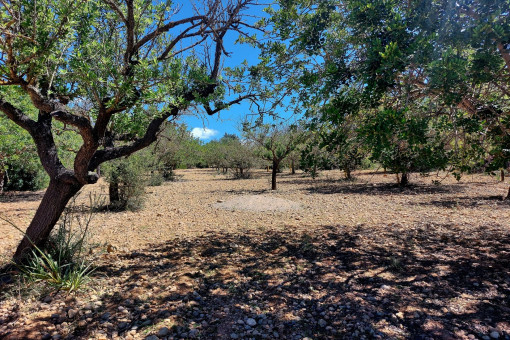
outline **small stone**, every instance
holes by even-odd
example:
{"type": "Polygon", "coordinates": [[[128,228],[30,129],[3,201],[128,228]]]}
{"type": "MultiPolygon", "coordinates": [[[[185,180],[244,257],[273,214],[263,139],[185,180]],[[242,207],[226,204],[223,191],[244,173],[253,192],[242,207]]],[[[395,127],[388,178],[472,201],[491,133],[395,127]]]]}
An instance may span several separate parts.
{"type": "Polygon", "coordinates": [[[120,322],[118,326],[119,330],[122,330],[128,327],[128,323],[126,322],[120,322]]]}
{"type": "Polygon", "coordinates": [[[191,338],[196,338],[198,335],[198,331],[197,329],[193,329],[189,331],[188,336],[191,338]]]}
{"type": "Polygon", "coordinates": [[[248,318],[247,320],[246,318],[246,324],[252,327],[256,326],[257,324],[256,320],[252,318],[248,318]]]}
{"type": "Polygon", "coordinates": [[[320,319],[318,323],[320,327],[324,327],[328,324],[327,323],[324,319],[320,319]]]}
{"type": "Polygon", "coordinates": [[[159,340],[159,338],[155,335],[150,335],[146,337],[145,340],[159,340]]]}
{"type": "Polygon", "coordinates": [[[47,333],[43,335],[41,339],[44,340],[48,340],[52,338],[52,336],[48,333],[47,333]]]}
{"type": "Polygon", "coordinates": [[[163,327],[158,331],[157,336],[160,337],[164,337],[168,335],[169,333],[169,329],[167,327],[163,327]]]}
{"type": "Polygon", "coordinates": [[[231,333],[230,336],[231,339],[238,339],[238,335],[235,333],[231,333]]]}
{"type": "Polygon", "coordinates": [[[110,319],[111,314],[109,312],[105,312],[107,313],[104,313],[101,317],[102,320],[107,321],[110,319]]]}
{"type": "Polygon", "coordinates": [[[46,296],[43,300],[44,303],[51,303],[53,299],[49,294],[48,296],[46,296]]]}
{"type": "Polygon", "coordinates": [[[67,314],[70,319],[74,318],[78,313],[78,310],[76,309],[72,309],[68,310],[67,314]]]}
{"type": "Polygon", "coordinates": [[[490,333],[490,337],[493,339],[499,339],[499,336],[500,338],[499,332],[495,331],[493,331],[490,333]]]}

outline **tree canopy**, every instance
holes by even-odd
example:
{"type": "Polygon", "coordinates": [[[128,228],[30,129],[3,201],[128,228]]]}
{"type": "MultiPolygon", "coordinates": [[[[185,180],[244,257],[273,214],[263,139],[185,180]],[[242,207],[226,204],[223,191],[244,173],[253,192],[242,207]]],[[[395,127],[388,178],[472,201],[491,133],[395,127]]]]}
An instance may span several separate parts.
{"type": "Polygon", "coordinates": [[[28,238],[37,243],[45,240],[67,202],[82,186],[97,181],[95,169],[103,162],[125,156],[146,147],[155,141],[161,125],[170,118],[200,107],[209,114],[213,114],[248,97],[246,87],[230,82],[237,73],[223,70],[222,60],[227,53],[224,42],[228,32],[242,34],[250,26],[242,20],[244,11],[254,3],[250,0],[208,1],[198,4],[190,15],[180,15],[179,8],[170,3],[147,0],[70,1],[46,0],[36,2],[12,0],[2,2],[0,20],[4,25],[0,33],[0,85],[16,91],[20,98],[28,98],[36,113],[29,112],[1,92],[0,97],[0,111],[7,117],[30,134],[35,143],[41,163],[50,177],[50,185],[45,195],[57,202],[52,208],[45,206],[46,197],[35,216],[25,239],[18,249],[17,257],[31,244],[28,238]],[[60,158],[55,139],[56,121],[62,123],[64,130],[78,134],[82,140],[71,165],[66,167],[60,158]]]}

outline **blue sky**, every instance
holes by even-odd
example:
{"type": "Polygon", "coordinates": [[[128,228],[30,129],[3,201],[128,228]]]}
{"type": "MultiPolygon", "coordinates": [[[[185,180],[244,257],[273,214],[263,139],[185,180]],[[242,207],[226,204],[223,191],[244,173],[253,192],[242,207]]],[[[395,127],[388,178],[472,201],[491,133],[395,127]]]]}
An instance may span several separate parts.
{"type": "MultiPolygon", "coordinates": [[[[224,110],[212,116],[208,116],[203,114],[195,114],[191,113],[180,117],[179,122],[185,123],[195,136],[206,142],[213,139],[219,139],[226,133],[239,135],[239,131],[241,122],[250,111],[248,102],[244,102],[233,106],[228,110],[224,110]]],[[[224,66],[233,66],[241,64],[245,59],[249,65],[254,65],[258,63],[259,50],[245,44],[234,44],[237,35],[231,34],[225,41],[226,52],[231,53],[230,57],[224,59],[224,66]]],[[[190,2],[182,2],[182,8],[179,14],[184,16],[192,13],[190,2]]],[[[256,6],[250,10],[250,15],[259,16],[264,15],[263,8],[266,6],[256,6]]]]}

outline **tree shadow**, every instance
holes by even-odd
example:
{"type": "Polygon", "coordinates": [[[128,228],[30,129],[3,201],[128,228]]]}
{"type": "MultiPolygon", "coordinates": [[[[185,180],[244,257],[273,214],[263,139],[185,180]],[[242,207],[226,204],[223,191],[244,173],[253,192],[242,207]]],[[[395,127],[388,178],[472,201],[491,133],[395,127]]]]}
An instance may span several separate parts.
{"type": "Polygon", "coordinates": [[[341,182],[337,182],[336,185],[326,184],[327,185],[319,184],[306,188],[305,190],[310,193],[329,194],[345,194],[368,195],[379,195],[383,196],[390,195],[427,195],[442,194],[462,192],[466,186],[462,185],[447,185],[433,186],[413,184],[406,186],[401,186],[397,184],[381,183],[375,183],[369,184],[365,183],[341,182]]]}
{"type": "Polygon", "coordinates": [[[505,200],[503,196],[495,195],[491,195],[489,196],[469,196],[455,197],[454,199],[448,198],[436,200],[432,200],[423,202],[415,202],[411,204],[414,204],[424,206],[432,206],[450,208],[474,208],[482,206],[489,206],[489,204],[491,208],[506,208],[510,207],[510,200],[505,200]]]}
{"type": "MultiPolygon", "coordinates": [[[[77,338],[87,338],[99,330],[109,336],[116,334],[124,336],[133,331],[143,335],[155,334],[163,327],[168,327],[168,336],[176,338],[228,339],[268,338],[296,339],[306,337],[317,339],[386,339],[467,338],[468,333],[480,338],[496,329],[501,339],[510,337],[510,252],[510,234],[502,225],[471,226],[468,231],[451,225],[423,224],[415,227],[391,225],[376,228],[365,226],[325,226],[303,233],[289,231],[248,231],[243,234],[212,232],[203,236],[186,239],[177,239],[136,252],[115,254],[104,260],[96,271],[98,285],[108,285],[104,292],[91,302],[92,308],[71,304],[66,306],[62,317],[39,321],[54,324],[66,322],[74,326],[70,333],[77,338]],[[76,308],[82,311],[72,318],[65,318],[66,308],[76,308]]],[[[25,325],[23,331],[30,331],[31,325],[25,325]]]]}
{"type": "Polygon", "coordinates": [[[45,192],[43,191],[29,192],[31,191],[19,191],[13,192],[7,191],[0,194],[0,203],[10,203],[29,202],[40,201],[42,198],[45,192]]]}

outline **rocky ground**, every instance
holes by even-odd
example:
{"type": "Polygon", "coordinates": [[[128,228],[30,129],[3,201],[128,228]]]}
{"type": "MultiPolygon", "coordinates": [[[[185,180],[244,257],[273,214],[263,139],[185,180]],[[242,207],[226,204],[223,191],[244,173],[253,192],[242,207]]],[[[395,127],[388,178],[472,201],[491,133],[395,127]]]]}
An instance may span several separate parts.
{"type": "MultiPolygon", "coordinates": [[[[340,181],[341,172],[326,172],[317,181],[297,175],[281,174],[278,192],[269,192],[269,173],[258,172],[249,180],[229,180],[211,170],[180,171],[181,181],[148,188],[147,206],[140,212],[96,213],[91,225],[98,267],[88,290],[70,294],[27,294],[4,278],[0,303],[0,338],[13,339],[107,339],[111,338],[142,339],[510,339],[510,204],[501,200],[508,186],[488,176],[467,176],[459,184],[449,177],[412,177],[413,185],[403,190],[393,185],[394,176],[366,171],[359,173],[355,182],[340,181]]],[[[25,225],[33,214],[42,193],[17,194],[0,197],[0,213],[19,225],[25,225]]],[[[8,259],[20,237],[14,229],[0,221],[0,245],[8,259]]],[[[86,205],[90,196],[100,197],[106,190],[99,184],[87,189],[76,202],[86,205]]]]}

